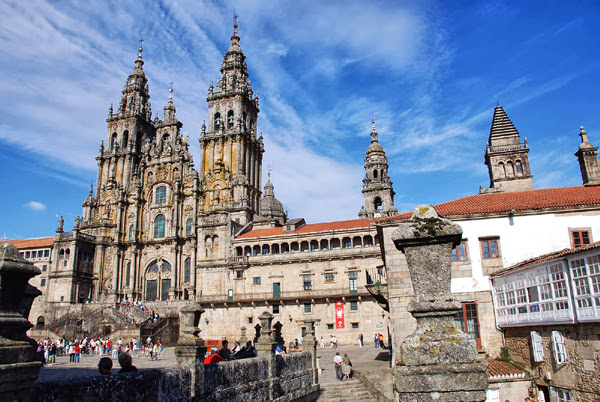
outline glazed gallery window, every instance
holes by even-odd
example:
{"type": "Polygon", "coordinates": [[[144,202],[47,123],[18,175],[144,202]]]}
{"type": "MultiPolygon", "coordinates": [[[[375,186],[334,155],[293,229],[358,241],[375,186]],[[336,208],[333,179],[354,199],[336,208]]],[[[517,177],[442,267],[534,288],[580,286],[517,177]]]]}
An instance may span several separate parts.
{"type": "Polygon", "coordinates": [[[475,340],[477,345],[477,349],[481,349],[481,341],[480,337],[478,317],[477,306],[477,302],[466,302],[462,304],[462,309],[456,314],[455,319],[457,324],[470,338],[475,340]]]}
{"type": "Polygon", "coordinates": [[[554,395],[554,393],[555,393],[557,397],[557,401],[560,402],[571,402],[575,401],[575,400],[571,391],[566,389],[558,388],[551,387],[554,395]]]}
{"type": "Polygon", "coordinates": [[[328,282],[334,282],[335,278],[335,274],[332,272],[325,272],[325,281],[328,282]]]}
{"type": "Polygon", "coordinates": [[[499,251],[499,239],[481,239],[480,241],[482,256],[485,259],[497,258],[500,256],[499,251]]]}
{"type": "Polygon", "coordinates": [[[350,301],[350,311],[358,311],[358,301],[350,301]]]}
{"type": "Polygon", "coordinates": [[[311,303],[304,303],[304,313],[311,313],[312,311],[312,307],[311,303]]]}
{"type": "Polygon", "coordinates": [[[467,241],[463,240],[459,245],[452,250],[452,261],[468,261],[467,245],[467,241]]]}
{"type": "Polygon", "coordinates": [[[157,187],[155,191],[155,204],[161,204],[166,203],[166,187],[164,186],[160,186],[162,187],[157,187]]]}
{"type": "Polygon", "coordinates": [[[154,221],[154,238],[164,238],[165,236],[165,219],[164,215],[161,214],[157,216],[156,217],[154,221]]]}
{"type": "Polygon", "coordinates": [[[191,275],[191,258],[189,257],[185,259],[184,266],[184,283],[190,283],[191,275]]]}
{"type": "Polygon", "coordinates": [[[571,239],[572,247],[574,248],[578,248],[582,247],[591,243],[591,234],[589,230],[571,230],[571,239]]]}
{"type": "Polygon", "coordinates": [[[188,218],[186,221],[186,235],[191,235],[192,233],[192,228],[193,222],[192,218],[188,218]]]}

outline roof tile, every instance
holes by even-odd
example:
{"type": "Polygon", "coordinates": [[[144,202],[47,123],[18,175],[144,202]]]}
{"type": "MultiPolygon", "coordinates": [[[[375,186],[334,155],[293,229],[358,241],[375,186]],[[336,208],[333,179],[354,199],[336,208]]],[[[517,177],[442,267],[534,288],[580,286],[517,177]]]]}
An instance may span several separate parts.
{"type": "Polygon", "coordinates": [[[308,224],[301,227],[297,231],[283,232],[284,228],[280,227],[264,229],[259,229],[250,231],[239,236],[235,239],[243,239],[275,236],[285,234],[299,234],[337,230],[360,228],[368,228],[372,222],[367,219],[360,219],[356,220],[352,220],[331,222],[324,223],[308,224]]]}
{"type": "Polygon", "coordinates": [[[45,247],[49,247],[53,246],[53,237],[46,237],[44,238],[22,239],[2,241],[0,241],[0,244],[4,244],[6,243],[10,244],[14,246],[18,249],[37,248],[45,247]]]}

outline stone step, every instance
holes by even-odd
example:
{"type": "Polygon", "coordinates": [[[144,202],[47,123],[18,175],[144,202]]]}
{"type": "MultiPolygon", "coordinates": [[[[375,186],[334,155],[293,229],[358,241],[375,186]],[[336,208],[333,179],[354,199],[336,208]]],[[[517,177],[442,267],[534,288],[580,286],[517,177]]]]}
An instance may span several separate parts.
{"type": "Polygon", "coordinates": [[[329,402],[348,401],[360,401],[377,402],[377,400],[365,387],[361,382],[355,379],[340,381],[336,380],[333,382],[324,382],[320,383],[321,391],[317,401],[329,402]]]}

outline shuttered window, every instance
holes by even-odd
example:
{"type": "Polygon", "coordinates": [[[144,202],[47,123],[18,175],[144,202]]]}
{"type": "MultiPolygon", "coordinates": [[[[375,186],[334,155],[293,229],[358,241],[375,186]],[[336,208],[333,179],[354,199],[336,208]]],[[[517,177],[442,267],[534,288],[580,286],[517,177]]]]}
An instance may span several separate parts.
{"type": "Polygon", "coordinates": [[[552,331],[552,344],[555,363],[558,365],[563,365],[567,363],[567,357],[564,338],[562,331],[552,331]]]}
{"type": "Polygon", "coordinates": [[[536,331],[530,331],[531,339],[531,343],[532,353],[534,358],[534,362],[544,362],[544,355],[542,339],[540,332],[536,331]]]}

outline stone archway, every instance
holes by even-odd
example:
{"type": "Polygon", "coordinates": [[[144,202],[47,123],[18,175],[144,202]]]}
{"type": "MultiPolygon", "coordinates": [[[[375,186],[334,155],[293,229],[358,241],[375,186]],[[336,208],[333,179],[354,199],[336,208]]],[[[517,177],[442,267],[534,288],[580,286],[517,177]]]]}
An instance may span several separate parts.
{"type": "Polygon", "coordinates": [[[144,278],[145,280],[145,301],[165,301],[169,299],[169,290],[171,286],[172,269],[170,263],[163,260],[152,262],[147,270],[144,278]]]}

